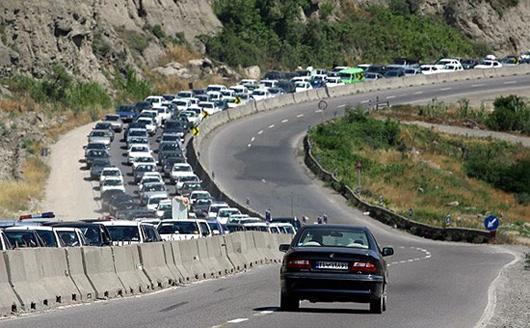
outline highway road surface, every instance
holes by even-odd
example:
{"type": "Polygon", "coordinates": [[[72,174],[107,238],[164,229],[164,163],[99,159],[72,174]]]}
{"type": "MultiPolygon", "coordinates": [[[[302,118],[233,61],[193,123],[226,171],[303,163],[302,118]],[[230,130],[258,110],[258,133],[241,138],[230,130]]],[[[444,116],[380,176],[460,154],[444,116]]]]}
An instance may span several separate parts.
{"type": "Polygon", "coordinates": [[[389,260],[389,295],[388,311],[381,315],[369,314],[367,305],[350,303],[314,304],[303,302],[301,311],[296,313],[279,312],[279,269],[277,265],[264,267],[228,278],[165,291],[157,294],[80,306],[14,319],[0,321],[0,327],[177,327],[318,327],[471,328],[476,326],[488,305],[490,286],[502,268],[515,259],[503,246],[475,245],[431,241],[409,235],[378,223],[346,204],[343,199],[313,179],[301,162],[299,146],[302,138],[308,127],[341,113],[347,104],[364,104],[378,96],[393,103],[421,102],[459,95],[504,93],[530,87],[530,76],[459,82],[384,91],[328,100],[328,110],[319,113],[316,103],[302,104],[256,115],[227,125],[219,129],[208,141],[208,148],[200,151],[208,156],[209,167],[215,171],[216,180],[231,196],[243,202],[248,198],[252,207],[260,211],[271,208],[273,216],[296,214],[314,217],[326,213],[331,223],[348,223],[368,226],[373,231],[381,245],[394,245],[397,254],[389,260]]]}

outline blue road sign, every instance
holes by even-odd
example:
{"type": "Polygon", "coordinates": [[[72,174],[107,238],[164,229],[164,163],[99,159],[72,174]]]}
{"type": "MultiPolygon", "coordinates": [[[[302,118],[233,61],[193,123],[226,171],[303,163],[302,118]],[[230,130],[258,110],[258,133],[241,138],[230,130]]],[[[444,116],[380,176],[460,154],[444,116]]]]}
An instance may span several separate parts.
{"type": "Polygon", "coordinates": [[[484,223],[485,228],[489,231],[496,231],[498,228],[500,224],[500,220],[496,217],[494,215],[490,215],[485,218],[484,223]]]}

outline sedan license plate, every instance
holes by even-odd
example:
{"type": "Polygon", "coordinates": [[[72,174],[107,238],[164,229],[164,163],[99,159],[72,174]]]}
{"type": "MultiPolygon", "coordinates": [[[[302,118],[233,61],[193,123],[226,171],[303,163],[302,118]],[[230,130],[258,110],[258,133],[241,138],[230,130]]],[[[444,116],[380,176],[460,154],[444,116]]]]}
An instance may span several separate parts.
{"type": "Polygon", "coordinates": [[[316,264],[316,269],[333,270],[348,270],[348,263],[346,262],[338,262],[322,261],[318,261],[316,264]]]}

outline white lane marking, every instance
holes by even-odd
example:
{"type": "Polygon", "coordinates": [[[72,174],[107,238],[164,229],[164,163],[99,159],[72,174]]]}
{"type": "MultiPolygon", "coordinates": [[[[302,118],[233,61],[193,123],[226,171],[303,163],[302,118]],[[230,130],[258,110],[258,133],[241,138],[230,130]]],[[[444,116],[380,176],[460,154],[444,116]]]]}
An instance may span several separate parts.
{"type": "Polygon", "coordinates": [[[447,91],[453,89],[451,87],[447,87],[445,88],[441,88],[440,91],[447,91]]]}
{"type": "Polygon", "coordinates": [[[233,324],[231,323],[239,323],[249,320],[248,318],[239,318],[235,319],[227,321],[227,323],[233,324]]]}
{"type": "Polygon", "coordinates": [[[346,107],[346,104],[340,104],[342,105],[338,105],[337,108],[341,108],[346,107]]]}
{"type": "Polygon", "coordinates": [[[370,102],[370,100],[365,100],[361,101],[361,104],[364,104],[370,102]]]}
{"type": "Polygon", "coordinates": [[[483,84],[474,84],[470,86],[474,88],[477,87],[481,87],[485,85],[483,84]]]}
{"type": "Polygon", "coordinates": [[[314,113],[318,113],[323,111],[319,109],[314,111],[316,112],[314,113]]]}
{"type": "Polygon", "coordinates": [[[269,129],[274,128],[274,124],[270,124],[272,125],[268,126],[269,129]]]}
{"type": "Polygon", "coordinates": [[[299,118],[304,117],[304,114],[299,114],[295,117],[299,118]]]}
{"type": "Polygon", "coordinates": [[[418,91],[413,93],[415,95],[420,95],[424,93],[422,91],[418,91]]]}
{"type": "Polygon", "coordinates": [[[518,82],[516,81],[507,81],[502,84],[506,85],[511,84],[515,84],[518,82]]]}
{"type": "Polygon", "coordinates": [[[260,130],[258,133],[258,135],[261,135],[263,132],[263,130],[260,130]]]}
{"type": "Polygon", "coordinates": [[[270,310],[267,310],[259,312],[264,315],[271,314],[275,312],[270,310]]]}
{"type": "Polygon", "coordinates": [[[249,148],[253,145],[249,143],[248,145],[248,149],[249,148]]]}
{"type": "Polygon", "coordinates": [[[397,97],[394,95],[390,95],[392,96],[387,96],[386,99],[392,99],[397,97]]]}
{"type": "Polygon", "coordinates": [[[254,142],[255,141],[255,137],[252,137],[251,140],[251,142],[254,142]]]}
{"type": "Polygon", "coordinates": [[[288,119],[285,119],[281,121],[281,123],[285,123],[288,122],[288,119]]]}

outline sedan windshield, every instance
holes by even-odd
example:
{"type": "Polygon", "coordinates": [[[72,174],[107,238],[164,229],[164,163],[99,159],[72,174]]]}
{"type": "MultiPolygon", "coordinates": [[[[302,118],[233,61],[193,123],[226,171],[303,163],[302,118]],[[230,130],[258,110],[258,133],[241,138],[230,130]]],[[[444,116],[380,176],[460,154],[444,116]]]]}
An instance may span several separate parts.
{"type": "Polygon", "coordinates": [[[134,226],[107,226],[107,228],[110,234],[113,241],[140,241],[140,239],[138,227],[134,226]]]}
{"type": "Polygon", "coordinates": [[[176,223],[168,224],[163,224],[159,229],[159,233],[162,234],[199,234],[199,229],[197,223],[193,222],[180,222],[176,223]]]}
{"type": "Polygon", "coordinates": [[[359,248],[368,249],[369,245],[368,238],[365,232],[361,230],[339,229],[306,229],[300,237],[297,243],[297,247],[338,247],[359,248]]]}

